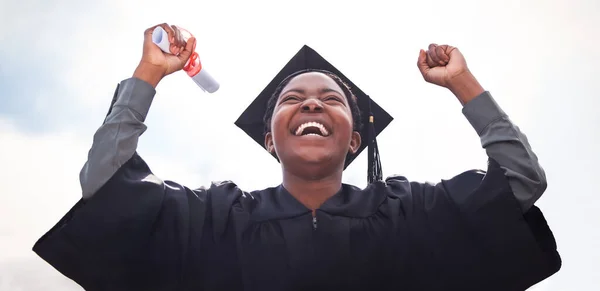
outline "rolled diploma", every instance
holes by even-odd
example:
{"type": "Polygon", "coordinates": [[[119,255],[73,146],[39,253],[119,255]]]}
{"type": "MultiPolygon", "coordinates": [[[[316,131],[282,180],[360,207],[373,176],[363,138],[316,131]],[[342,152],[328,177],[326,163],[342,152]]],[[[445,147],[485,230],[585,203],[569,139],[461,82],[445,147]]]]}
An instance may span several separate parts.
{"type": "Polygon", "coordinates": [[[170,49],[170,45],[169,38],[167,33],[161,26],[155,28],[152,34],[152,40],[162,51],[166,53],[171,54],[170,49]]]}
{"type": "Polygon", "coordinates": [[[202,68],[197,74],[191,77],[194,82],[203,90],[209,93],[213,93],[217,91],[219,89],[220,85],[208,72],[206,69],[202,68]]]}
{"type": "MultiPolygon", "coordinates": [[[[220,86],[218,82],[209,74],[207,70],[202,67],[202,68],[195,76],[190,76],[193,80],[202,90],[210,93],[214,93],[218,90],[220,86]]],[[[155,28],[152,34],[152,40],[162,51],[166,53],[171,54],[170,49],[170,45],[169,38],[167,32],[160,26],[155,28]]],[[[190,37],[185,37],[186,41],[190,37]]]]}

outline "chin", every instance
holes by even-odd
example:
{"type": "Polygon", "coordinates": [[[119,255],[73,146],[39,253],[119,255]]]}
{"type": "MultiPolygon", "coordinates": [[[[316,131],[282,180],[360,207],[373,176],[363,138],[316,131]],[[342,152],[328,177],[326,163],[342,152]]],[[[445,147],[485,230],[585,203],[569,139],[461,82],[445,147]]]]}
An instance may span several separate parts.
{"type": "Polygon", "coordinates": [[[297,162],[303,163],[318,164],[326,164],[330,163],[335,157],[335,155],[329,151],[324,151],[321,147],[319,150],[312,149],[299,151],[293,154],[296,157],[292,158],[297,162]]]}
{"type": "Polygon", "coordinates": [[[317,157],[311,156],[313,157],[300,157],[297,159],[297,163],[301,163],[304,164],[321,166],[322,165],[326,165],[330,163],[332,159],[327,157],[317,157]]]}

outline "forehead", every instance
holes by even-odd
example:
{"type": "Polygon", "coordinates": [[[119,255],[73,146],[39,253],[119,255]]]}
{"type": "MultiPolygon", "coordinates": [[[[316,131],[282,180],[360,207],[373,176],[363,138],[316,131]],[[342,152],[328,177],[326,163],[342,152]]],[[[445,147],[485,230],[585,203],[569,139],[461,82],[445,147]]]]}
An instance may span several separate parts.
{"type": "Polygon", "coordinates": [[[316,90],[326,88],[333,89],[342,94],[342,89],[332,78],[325,74],[320,72],[309,72],[297,76],[291,79],[285,87],[283,88],[282,93],[288,90],[293,89],[298,89],[309,90],[313,89],[316,90]]]}

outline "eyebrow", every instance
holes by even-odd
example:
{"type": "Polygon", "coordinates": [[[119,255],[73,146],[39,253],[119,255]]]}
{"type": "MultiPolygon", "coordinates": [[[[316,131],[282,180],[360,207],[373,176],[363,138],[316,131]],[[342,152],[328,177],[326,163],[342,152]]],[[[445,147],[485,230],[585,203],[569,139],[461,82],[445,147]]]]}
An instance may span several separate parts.
{"type": "MultiPolygon", "coordinates": [[[[344,94],[343,94],[338,91],[334,89],[328,88],[324,88],[319,91],[320,94],[332,92],[342,95],[340,96],[344,96],[344,94]]],[[[305,94],[306,91],[302,89],[293,88],[293,89],[288,90],[281,94],[282,95],[284,95],[291,92],[295,92],[301,94],[305,94]]]]}
{"type": "Polygon", "coordinates": [[[320,93],[325,93],[334,92],[342,96],[344,96],[344,94],[343,94],[338,91],[334,89],[329,88],[325,88],[321,90],[320,93]]]}

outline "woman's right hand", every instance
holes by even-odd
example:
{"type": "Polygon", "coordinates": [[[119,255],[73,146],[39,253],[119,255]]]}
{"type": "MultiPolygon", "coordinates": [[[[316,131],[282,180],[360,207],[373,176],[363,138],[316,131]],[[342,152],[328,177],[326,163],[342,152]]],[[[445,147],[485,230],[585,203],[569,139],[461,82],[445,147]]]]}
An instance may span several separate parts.
{"type": "Polygon", "coordinates": [[[143,54],[140,62],[133,76],[149,83],[155,88],[163,77],[182,69],[194,51],[196,43],[196,39],[192,37],[186,42],[183,38],[180,30],[175,25],[171,26],[165,23],[148,28],[145,30],[144,35],[143,54]],[[159,26],[166,31],[171,44],[170,48],[171,54],[164,53],[152,40],[152,34],[154,29],[159,26]]]}

